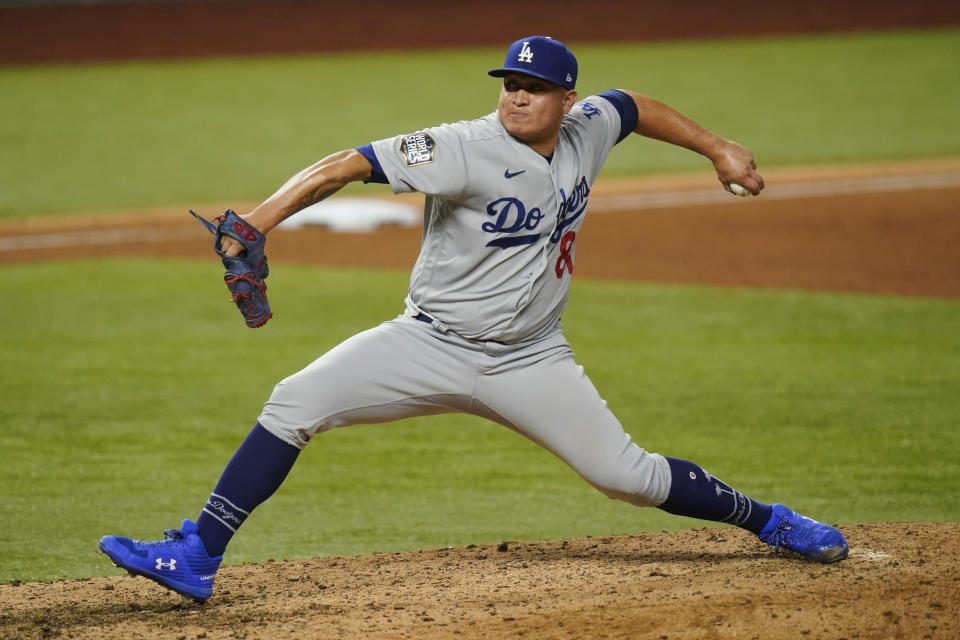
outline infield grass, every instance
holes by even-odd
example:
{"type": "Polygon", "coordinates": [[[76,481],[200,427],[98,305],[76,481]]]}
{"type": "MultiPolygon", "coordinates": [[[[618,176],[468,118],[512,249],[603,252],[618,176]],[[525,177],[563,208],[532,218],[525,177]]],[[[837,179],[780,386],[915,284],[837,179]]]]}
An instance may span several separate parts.
{"type": "MultiPolygon", "coordinates": [[[[0,68],[0,219],[38,215],[262,200],[298,170],[334,151],[444,122],[477,117],[494,110],[499,84],[484,73],[502,61],[502,48],[454,50],[0,68]]],[[[762,168],[787,165],[881,161],[960,154],[960,129],[955,125],[960,102],[960,30],[956,29],[643,44],[578,45],[581,96],[616,87],[634,89],[665,101],[716,132],[750,146],[762,168]]],[[[632,137],[612,154],[604,175],[709,170],[706,159],[658,142],[632,137]]]]}
{"type": "MultiPolygon", "coordinates": [[[[402,272],[285,266],[271,274],[271,301],[277,316],[263,329],[248,331],[217,281],[221,268],[212,262],[93,260],[1,267],[6,299],[15,302],[0,315],[0,390],[0,581],[70,578],[108,574],[114,570],[96,550],[96,540],[107,532],[154,540],[184,517],[195,518],[225,463],[251,427],[273,385],[344,338],[399,313],[408,275],[402,272]]],[[[955,424],[960,411],[960,301],[577,281],[565,320],[567,335],[585,368],[635,441],[651,450],[694,460],[757,499],[783,501],[829,522],[959,520],[960,436],[955,424]]],[[[255,512],[229,550],[228,563],[499,542],[689,528],[703,523],[607,500],[556,459],[512,432],[472,417],[452,415],[335,430],[310,444],[279,493],[255,512]]]]}

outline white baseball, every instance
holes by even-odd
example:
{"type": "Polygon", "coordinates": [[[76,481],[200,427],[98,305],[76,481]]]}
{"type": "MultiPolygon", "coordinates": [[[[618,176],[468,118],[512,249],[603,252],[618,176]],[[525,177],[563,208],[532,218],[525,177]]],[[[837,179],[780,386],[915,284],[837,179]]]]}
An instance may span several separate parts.
{"type": "Polygon", "coordinates": [[[750,191],[741,185],[735,182],[729,182],[728,184],[732,192],[737,195],[743,197],[751,195],[750,191]]]}

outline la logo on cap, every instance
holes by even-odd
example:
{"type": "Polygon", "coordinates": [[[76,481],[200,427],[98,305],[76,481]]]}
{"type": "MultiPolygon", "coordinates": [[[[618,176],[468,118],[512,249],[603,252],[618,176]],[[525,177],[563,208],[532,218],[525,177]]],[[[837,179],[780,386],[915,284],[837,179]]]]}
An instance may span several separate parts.
{"type": "Polygon", "coordinates": [[[513,42],[507,50],[503,67],[489,70],[488,75],[495,77],[504,77],[512,71],[543,79],[572,91],[576,84],[578,66],[575,56],[564,44],[547,36],[526,36],[513,42]]]}
{"type": "Polygon", "coordinates": [[[524,41],[520,52],[518,57],[518,61],[528,63],[532,63],[533,59],[533,53],[529,45],[529,41],[524,41]]]}

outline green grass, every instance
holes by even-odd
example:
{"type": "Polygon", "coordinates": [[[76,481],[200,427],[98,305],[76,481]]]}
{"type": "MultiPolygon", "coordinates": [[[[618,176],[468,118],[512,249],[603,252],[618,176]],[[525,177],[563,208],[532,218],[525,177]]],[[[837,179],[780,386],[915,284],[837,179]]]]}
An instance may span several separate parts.
{"type": "MultiPolygon", "coordinates": [[[[273,384],[343,339],[400,311],[407,273],[287,266],[273,269],[270,299],[277,315],[264,329],[249,331],[225,296],[217,265],[175,261],[93,260],[0,267],[8,306],[0,317],[0,389],[0,581],[67,578],[109,574],[111,567],[95,550],[98,537],[111,532],[151,539],[198,511],[231,454],[252,425],[273,384]]],[[[817,293],[660,286],[577,281],[564,325],[580,360],[632,437],[647,449],[694,460],[760,500],[782,500],[830,522],[960,520],[960,435],[955,426],[960,410],[960,302],[817,293]]],[[[549,454],[507,430],[471,417],[453,415],[336,430],[312,442],[277,495],[255,512],[229,550],[228,563],[343,554],[684,528],[703,524],[605,499],[549,454]]]]}
{"type": "MultiPolygon", "coordinates": [[[[503,60],[501,48],[471,50],[379,53],[1,68],[0,82],[0,218],[158,206],[262,200],[299,169],[333,151],[443,122],[477,117],[493,110],[499,85],[483,73],[503,60]]],[[[581,65],[581,95],[616,87],[634,89],[664,100],[713,130],[753,148],[761,166],[890,160],[960,154],[960,128],[954,126],[960,103],[960,30],[955,29],[751,39],[727,41],[575,46],[581,65]]],[[[661,143],[634,138],[613,152],[604,175],[708,170],[705,159],[661,143]]]]}

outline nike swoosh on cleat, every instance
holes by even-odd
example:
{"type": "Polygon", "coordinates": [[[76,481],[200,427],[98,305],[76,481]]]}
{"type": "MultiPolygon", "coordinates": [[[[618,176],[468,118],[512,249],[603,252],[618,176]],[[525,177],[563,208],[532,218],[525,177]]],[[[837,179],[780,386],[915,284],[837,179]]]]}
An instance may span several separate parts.
{"type": "Polygon", "coordinates": [[[510,179],[525,172],[527,170],[523,170],[513,173],[511,173],[509,169],[505,170],[504,176],[506,179],[510,179]]]}

